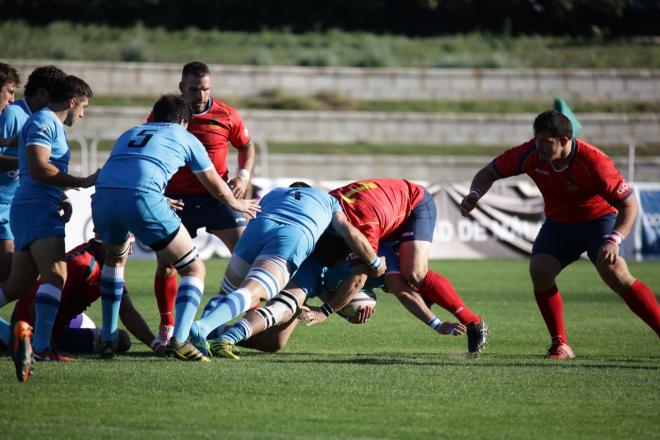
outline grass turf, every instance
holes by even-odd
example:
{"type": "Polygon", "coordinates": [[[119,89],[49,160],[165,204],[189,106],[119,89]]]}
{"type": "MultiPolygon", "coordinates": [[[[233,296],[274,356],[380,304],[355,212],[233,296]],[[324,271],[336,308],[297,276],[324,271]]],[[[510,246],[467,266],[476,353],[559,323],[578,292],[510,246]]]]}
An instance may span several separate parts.
{"type": "MultiPolygon", "coordinates": [[[[269,354],[243,349],[240,362],[217,359],[208,366],[152,357],[147,348],[136,343],[130,353],[107,362],[91,356],[79,356],[76,364],[37,364],[35,374],[25,386],[16,382],[10,357],[0,357],[0,393],[3,397],[0,426],[3,437],[118,438],[194,437],[199,438],[430,438],[658,438],[660,391],[660,352],[656,336],[599,280],[592,266],[582,261],[568,268],[558,279],[564,297],[568,336],[578,358],[570,362],[553,362],[542,359],[547,343],[546,330],[534,302],[524,260],[484,261],[434,261],[431,266],[452,280],[468,306],[488,320],[492,331],[487,349],[480,359],[465,359],[466,338],[440,337],[406,313],[391,295],[380,293],[376,314],[366,326],[351,325],[336,316],[317,327],[298,327],[283,353],[269,354]]],[[[127,270],[128,286],[134,302],[153,327],[158,323],[155,301],[151,292],[153,261],[131,261],[127,270]]],[[[657,263],[633,263],[630,270],[658,293],[660,280],[657,263]]],[[[207,298],[217,285],[227,262],[223,260],[208,261],[207,298]]],[[[100,324],[100,306],[97,302],[88,313],[100,324]]],[[[449,320],[447,312],[436,310],[442,320],[449,320]]]]}

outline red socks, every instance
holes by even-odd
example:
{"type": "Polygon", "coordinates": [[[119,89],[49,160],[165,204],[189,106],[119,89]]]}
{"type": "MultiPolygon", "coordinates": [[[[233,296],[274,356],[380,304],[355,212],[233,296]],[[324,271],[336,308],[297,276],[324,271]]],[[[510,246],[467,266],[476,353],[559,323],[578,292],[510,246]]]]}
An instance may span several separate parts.
{"type": "Polygon", "coordinates": [[[477,323],[482,320],[468,308],[453,287],[449,280],[438,274],[429,270],[426,276],[418,287],[425,297],[441,307],[445,309],[455,316],[462,324],[467,324],[471,322],[477,323]]]}
{"type": "Polygon", "coordinates": [[[620,295],[631,310],[656,332],[660,338],[660,308],[654,294],[647,285],[637,279],[628,290],[620,295]]]}
{"type": "Polygon", "coordinates": [[[546,290],[535,290],[534,292],[537,303],[549,332],[554,343],[559,343],[568,344],[564,327],[563,312],[563,302],[559,291],[556,285],[546,290]]]}
{"type": "Polygon", "coordinates": [[[160,325],[174,326],[174,316],[173,312],[178,288],[177,278],[176,275],[166,278],[157,274],[156,274],[154,282],[154,290],[161,319],[160,325]]]}

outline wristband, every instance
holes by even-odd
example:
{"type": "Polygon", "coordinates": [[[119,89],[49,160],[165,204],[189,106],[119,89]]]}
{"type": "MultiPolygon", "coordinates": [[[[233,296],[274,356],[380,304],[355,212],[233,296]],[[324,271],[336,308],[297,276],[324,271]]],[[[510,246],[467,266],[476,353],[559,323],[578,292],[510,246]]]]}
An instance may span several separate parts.
{"type": "Polygon", "coordinates": [[[443,323],[440,319],[435,316],[434,317],[430,319],[426,324],[437,332],[439,332],[440,328],[443,323]]]}
{"type": "Polygon", "coordinates": [[[477,188],[471,188],[469,194],[467,195],[474,195],[478,198],[476,199],[480,199],[482,195],[481,191],[477,188]]]}
{"type": "Polygon", "coordinates": [[[150,345],[150,348],[155,351],[158,346],[162,345],[159,338],[157,337],[155,337],[152,341],[150,345]]]}
{"type": "Polygon", "coordinates": [[[382,264],[381,258],[377,255],[369,264],[368,266],[373,269],[377,269],[376,270],[380,268],[382,264]]]}
{"type": "Polygon", "coordinates": [[[616,230],[612,230],[610,234],[606,234],[603,238],[607,241],[608,241],[617,245],[620,245],[623,240],[623,234],[616,230]]]}
{"type": "Polygon", "coordinates": [[[320,308],[321,311],[325,316],[326,317],[330,316],[334,311],[330,305],[326,303],[324,303],[320,308]]]}
{"type": "Polygon", "coordinates": [[[250,171],[246,169],[243,168],[238,171],[237,176],[240,180],[244,181],[248,181],[250,178],[250,171]]]}

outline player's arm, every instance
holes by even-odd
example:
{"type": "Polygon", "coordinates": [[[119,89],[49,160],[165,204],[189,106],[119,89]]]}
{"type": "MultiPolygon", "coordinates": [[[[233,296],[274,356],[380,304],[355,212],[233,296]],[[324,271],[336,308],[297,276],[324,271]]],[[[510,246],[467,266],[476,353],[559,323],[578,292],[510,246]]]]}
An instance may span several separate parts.
{"type": "Polygon", "coordinates": [[[122,296],[119,313],[120,319],[128,331],[134,336],[146,345],[152,348],[152,343],[155,339],[155,337],[148,325],[134,306],[127,291],[125,290],[122,296]]]}
{"type": "Polygon", "coordinates": [[[229,180],[228,184],[232,189],[233,193],[236,198],[244,198],[245,194],[246,194],[250,178],[252,172],[254,167],[256,153],[255,152],[255,144],[251,139],[248,144],[238,150],[238,163],[239,169],[236,177],[229,180]]]}
{"type": "Polygon", "coordinates": [[[0,138],[0,147],[4,147],[17,148],[18,146],[18,135],[16,134],[12,136],[7,138],[0,138]]]}
{"type": "Polygon", "coordinates": [[[87,188],[93,186],[100,170],[86,177],[81,177],[73,176],[62,171],[54,165],[49,162],[51,150],[43,146],[33,144],[27,146],[26,151],[27,162],[30,175],[36,181],[66,188],[87,188]]]}
{"type": "Polygon", "coordinates": [[[492,162],[476,173],[472,181],[468,195],[465,196],[462,201],[459,208],[462,215],[467,216],[470,211],[476,206],[478,201],[491,187],[494,182],[500,178],[494,168],[492,162]]]}
{"type": "Polygon", "coordinates": [[[200,172],[194,174],[210,194],[218,200],[228,205],[238,211],[246,213],[249,217],[254,218],[260,210],[258,202],[251,200],[236,199],[229,187],[218,174],[214,167],[212,167],[200,172]]]}
{"type": "Polygon", "coordinates": [[[629,196],[616,206],[618,212],[612,232],[604,237],[605,240],[598,253],[598,261],[607,264],[612,264],[616,263],[619,253],[619,248],[620,244],[632,230],[639,210],[637,199],[633,192],[629,196]]]}
{"type": "Polygon", "coordinates": [[[18,169],[18,161],[17,157],[9,156],[0,154],[0,171],[9,171],[18,169]]]}
{"type": "Polygon", "coordinates": [[[427,305],[421,295],[410,287],[401,276],[399,273],[390,273],[385,276],[386,287],[388,291],[394,294],[401,304],[414,316],[427,325],[431,326],[437,332],[444,335],[453,335],[457,336],[465,333],[466,327],[460,323],[441,322],[427,305]]]}
{"type": "Polygon", "coordinates": [[[364,266],[355,266],[349,276],[345,279],[331,298],[320,307],[311,307],[304,314],[303,318],[308,326],[314,325],[322,322],[333,313],[345,307],[351,300],[364,286],[368,278],[367,274],[364,271],[364,266]]]}
{"type": "Polygon", "coordinates": [[[332,217],[331,224],[335,232],[342,237],[352,252],[363,262],[368,265],[370,271],[370,275],[376,278],[383,275],[387,269],[386,265],[386,261],[384,257],[379,257],[374,248],[364,235],[348,221],[347,217],[343,212],[335,211],[332,217]]]}

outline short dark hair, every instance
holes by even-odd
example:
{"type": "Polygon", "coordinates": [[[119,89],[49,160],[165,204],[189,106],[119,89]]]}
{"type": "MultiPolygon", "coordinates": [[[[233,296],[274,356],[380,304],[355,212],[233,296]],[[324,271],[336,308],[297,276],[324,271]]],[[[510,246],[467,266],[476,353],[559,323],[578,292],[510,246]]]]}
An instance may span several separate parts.
{"type": "Polygon", "coordinates": [[[8,64],[0,62],[0,87],[4,87],[5,85],[13,83],[17,86],[20,84],[20,77],[16,69],[8,64]]]}
{"type": "Polygon", "coordinates": [[[49,92],[54,82],[59,79],[63,78],[67,75],[60,69],[53,65],[39,66],[31,72],[24,89],[24,96],[29,97],[36,95],[39,89],[43,89],[49,92]]]}
{"type": "Polygon", "coordinates": [[[308,184],[302,181],[297,181],[292,183],[288,186],[291,188],[311,188],[311,185],[308,184]]]}
{"type": "Polygon", "coordinates": [[[60,103],[75,98],[92,98],[93,93],[89,85],[84,80],[72,75],[68,75],[54,80],[50,91],[50,102],[60,103]]]}
{"type": "Polygon", "coordinates": [[[210,75],[210,71],[209,67],[205,64],[201,62],[197,61],[193,61],[184,65],[182,72],[182,79],[190,75],[194,76],[198,78],[208,75],[210,75]]]}
{"type": "Polygon", "coordinates": [[[187,122],[193,119],[193,113],[191,107],[185,102],[181,96],[172,94],[167,94],[161,96],[157,102],[154,105],[152,110],[153,122],[161,122],[178,123],[183,120],[187,122]]]}
{"type": "Polygon", "coordinates": [[[535,118],[533,126],[535,134],[542,132],[549,132],[554,138],[565,137],[571,139],[573,136],[573,130],[571,122],[569,118],[560,112],[554,110],[550,110],[540,114],[535,118]]]}

